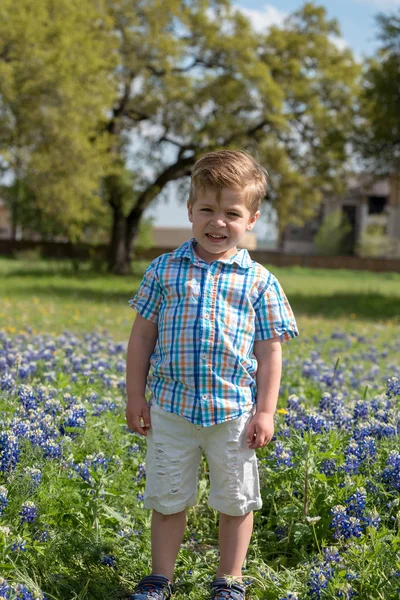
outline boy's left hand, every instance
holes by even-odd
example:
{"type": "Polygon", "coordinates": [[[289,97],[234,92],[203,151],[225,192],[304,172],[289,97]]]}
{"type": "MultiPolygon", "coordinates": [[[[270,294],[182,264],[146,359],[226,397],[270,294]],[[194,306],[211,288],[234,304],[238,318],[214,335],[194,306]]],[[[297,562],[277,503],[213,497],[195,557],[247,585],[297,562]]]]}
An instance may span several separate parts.
{"type": "Polygon", "coordinates": [[[247,433],[247,442],[250,449],[254,449],[266,446],[272,439],[274,432],[274,425],[273,414],[267,413],[256,413],[250,422],[247,433]]]}

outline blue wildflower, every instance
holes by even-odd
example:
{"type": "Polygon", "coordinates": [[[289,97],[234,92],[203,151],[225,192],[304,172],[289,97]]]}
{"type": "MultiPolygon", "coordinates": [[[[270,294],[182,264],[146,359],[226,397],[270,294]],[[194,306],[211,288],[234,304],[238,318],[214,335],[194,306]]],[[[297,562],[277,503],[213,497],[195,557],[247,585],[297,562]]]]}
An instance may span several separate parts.
{"type": "Polygon", "coordinates": [[[34,503],[30,501],[27,501],[22,504],[22,507],[20,513],[19,513],[21,517],[21,523],[26,523],[24,522],[32,523],[37,517],[37,508],[34,503]]]}

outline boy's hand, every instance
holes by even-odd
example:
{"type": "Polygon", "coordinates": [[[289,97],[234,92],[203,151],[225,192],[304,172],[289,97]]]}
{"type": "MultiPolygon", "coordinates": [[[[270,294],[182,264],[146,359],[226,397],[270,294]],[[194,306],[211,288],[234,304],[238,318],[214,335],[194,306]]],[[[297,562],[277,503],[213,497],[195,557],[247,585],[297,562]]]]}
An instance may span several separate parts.
{"type": "Polygon", "coordinates": [[[129,429],[145,436],[147,435],[147,430],[151,427],[150,414],[150,410],[145,398],[146,397],[136,397],[135,400],[128,400],[126,408],[126,418],[129,429]]]}
{"type": "Polygon", "coordinates": [[[274,432],[274,425],[273,414],[267,413],[256,413],[250,422],[247,433],[247,441],[249,448],[254,449],[266,446],[272,439],[274,432]]]}

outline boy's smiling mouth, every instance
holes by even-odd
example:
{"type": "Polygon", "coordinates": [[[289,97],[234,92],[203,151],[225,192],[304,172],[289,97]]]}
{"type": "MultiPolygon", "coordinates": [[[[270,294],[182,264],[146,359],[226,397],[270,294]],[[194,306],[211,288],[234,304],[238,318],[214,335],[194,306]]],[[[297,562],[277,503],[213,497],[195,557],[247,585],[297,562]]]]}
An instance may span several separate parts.
{"type": "Polygon", "coordinates": [[[211,239],[216,241],[220,241],[228,238],[223,234],[217,234],[207,233],[205,234],[208,239],[211,239]]]}

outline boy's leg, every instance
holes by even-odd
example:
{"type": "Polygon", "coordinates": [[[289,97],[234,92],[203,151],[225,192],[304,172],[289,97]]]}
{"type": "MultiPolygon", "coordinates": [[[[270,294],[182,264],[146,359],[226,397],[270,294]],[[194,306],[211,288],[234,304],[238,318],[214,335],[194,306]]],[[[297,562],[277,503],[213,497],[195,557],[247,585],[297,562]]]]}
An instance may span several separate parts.
{"type": "Polygon", "coordinates": [[[231,576],[241,580],[242,576],[242,567],[244,563],[249,545],[253,529],[253,513],[252,511],[242,516],[231,516],[220,512],[219,531],[219,538],[220,558],[219,567],[217,573],[217,578],[222,577],[231,576]]]}
{"type": "Polygon", "coordinates": [[[186,510],[170,515],[164,515],[153,509],[152,516],[151,543],[152,543],[152,573],[162,575],[173,581],[174,568],[176,559],[182,542],[186,523],[186,510]]]}
{"type": "Polygon", "coordinates": [[[217,573],[217,581],[226,576],[232,576],[240,580],[242,576],[242,567],[245,560],[253,528],[253,511],[261,508],[262,504],[260,492],[257,462],[255,451],[249,448],[246,439],[247,429],[253,413],[247,413],[236,419],[211,427],[204,434],[202,445],[207,457],[210,471],[210,490],[209,505],[220,512],[219,542],[220,546],[220,562],[217,573]]]}

